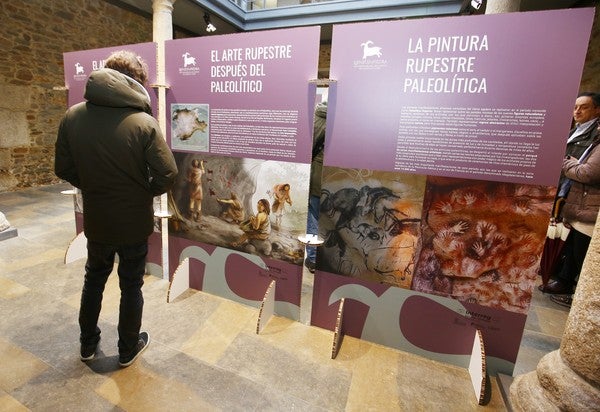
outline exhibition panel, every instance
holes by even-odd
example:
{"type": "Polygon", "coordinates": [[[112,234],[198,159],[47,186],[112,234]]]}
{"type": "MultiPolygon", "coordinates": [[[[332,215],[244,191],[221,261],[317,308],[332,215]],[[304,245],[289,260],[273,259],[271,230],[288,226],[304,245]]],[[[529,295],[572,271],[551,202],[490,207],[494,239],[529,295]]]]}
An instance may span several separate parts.
{"type": "Polygon", "coordinates": [[[311,320],[314,325],[334,330],[340,298],[344,300],[344,330],[351,335],[465,367],[472,353],[475,330],[481,330],[490,372],[512,374],[539,268],[570,121],[573,98],[577,93],[593,18],[593,8],[555,11],[469,16],[432,19],[362,23],[334,26],[332,46],[328,118],[319,235],[325,240],[317,259],[311,320]]]}
{"type": "Polygon", "coordinates": [[[273,279],[277,282],[274,307],[276,314],[298,320],[300,316],[300,302],[304,246],[298,239],[306,230],[313,111],[316,89],[310,82],[316,78],[318,61],[319,27],[302,28],[174,40],[165,43],[167,95],[167,140],[174,153],[180,174],[170,197],[169,258],[172,274],[187,257],[189,266],[190,287],[258,307],[273,279]]]}

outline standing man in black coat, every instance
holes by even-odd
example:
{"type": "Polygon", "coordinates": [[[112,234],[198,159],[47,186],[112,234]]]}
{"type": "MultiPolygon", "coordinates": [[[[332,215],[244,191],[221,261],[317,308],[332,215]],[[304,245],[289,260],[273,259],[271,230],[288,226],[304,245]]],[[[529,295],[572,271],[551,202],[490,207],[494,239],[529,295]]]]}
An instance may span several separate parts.
{"type": "MultiPolygon", "coordinates": [[[[573,119],[576,126],[569,132],[565,154],[565,159],[571,159],[570,162],[578,162],[592,143],[600,139],[599,121],[600,111],[600,94],[591,92],[583,92],[578,95],[573,110],[573,119]]],[[[580,268],[574,271],[569,267],[564,267],[567,260],[563,254],[560,264],[551,277],[556,278],[546,285],[542,284],[538,288],[541,292],[552,294],[572,294],[573,284],[567,284],[556,279],[564,272],[579,273],[580,268]]],[[[558,186],[554,207],[553,217],[562,219],[562,207],[565,203],[573,181],[566,176],[564,166],[558,186]]],[[[578,247],[574,249],[571,245],[574,236],[570,235],[569,243],[566,248],[570,254],[577,253],[580,266],[587,250],[587,244],[583,247],[578,247]]],[[[573,266],[571,263],[566,266],[573,266]]]]}
{"type": "Polygon", "coordinates": [[[165,192],[173,185],[178,172],[174,158],[164,139],[157,121],[151,115],[150,98],[143,85],[148,79],[147,67],[140,57],[128,51],[118,51],[108,58],[103,69],[92,72],[86,85],[85,101],[70,107],[60,123],[55,149],[55,174],[81,190],[83,199],[84,232],[87,238],[88,257],[79,313],[81,360],[85,362],[94,358],[100,338],[98,322],[106,280],[113,269],[115,254],[119,256],[118,274],[121,293],[118,328],[119,366],[126,367],[133,363],[150,342],[148,332],[140,332],[143,307],[142,285],[148,248],[148,238],[153,230],[153,198],[165,192]]]}

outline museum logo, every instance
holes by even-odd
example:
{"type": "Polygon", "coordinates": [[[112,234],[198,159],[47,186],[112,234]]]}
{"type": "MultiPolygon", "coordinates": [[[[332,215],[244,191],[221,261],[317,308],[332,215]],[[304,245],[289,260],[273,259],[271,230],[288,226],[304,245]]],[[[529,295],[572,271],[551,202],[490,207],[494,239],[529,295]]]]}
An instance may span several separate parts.
{"type": "Polygon", "coordinates": [[[77,61],[74,65],[75,67],[75,71],[74,80],[79,81],[84,81],[87,79],[87,75],[86,75],[84,66],[78,62],[77,61]]]}
{"type": "Polygon", "coordinates": [[[200,70],[196,65],[196,58],[189,53],[190,52],[185,52],[182,56],[182,64],[179,68],[179,73],[182,75],[195,75],[199,74],[200,70]]]}
{"type": "Polygon", "coordinates": [[[358,59],[353,61],[353,68],[361,70],[377,70],[381,68],[387,66],[387,60],[384,59],[383,56],[382,48],[375,45],[372,40],[368,40],[360,44],[360,48],[362,56],[362,59],[358,59]]]}

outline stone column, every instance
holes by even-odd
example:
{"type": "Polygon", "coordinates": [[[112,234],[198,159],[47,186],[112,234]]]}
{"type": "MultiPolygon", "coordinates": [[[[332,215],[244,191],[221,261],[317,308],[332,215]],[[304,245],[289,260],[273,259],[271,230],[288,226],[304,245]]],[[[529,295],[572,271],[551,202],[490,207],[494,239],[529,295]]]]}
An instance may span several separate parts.
{"type": "MultiPolygon", "coordinates": [[[[172,18],[172,11],[176,0],[153,0],[152,4],[153,8],[153,41],[157,43],[157,76],[156,85],[158,92],[158,109],[157,118],[163,134],[166,139],[166,118],[167,114],[166,109],[165,66],[165,50],[164,41],[173,39],[172,18]]],[[[169,280],[168,243],[168,223],[167,219],[162,219],[162,259],[163,279],[169,280]]],[[[165,194],[161,196],[161,212],[166,212],[168,208],[168,196],[165,194]]]]}
{"type": "Polygon", "coordinates": [[[510,403],[514,411],[600,411],[600,405],[600,219],[598,219],[580,276],[559,350],[548,353],[540,361],[535,371],[515,377],[510,389],[510,403]]]}
{"type": "Polygon", "coordinates": [[[518,12],[520,9],[520,0],[488,0],[486,5],[486,9],[485,14],[507,13],[510,12],[518,12]]]}
{"type": "Polygon", "coordinates": [[[165,50],[164,41],[173,39],[172,20],[172,16],[173,6],[176,0],[153,0],[153,41],[157,43],[157,73],[158,101],[158,110],[157,117],[163,133],[166,138],[166,108],[165,87],[161,87],[165,85],[165,50]]]}

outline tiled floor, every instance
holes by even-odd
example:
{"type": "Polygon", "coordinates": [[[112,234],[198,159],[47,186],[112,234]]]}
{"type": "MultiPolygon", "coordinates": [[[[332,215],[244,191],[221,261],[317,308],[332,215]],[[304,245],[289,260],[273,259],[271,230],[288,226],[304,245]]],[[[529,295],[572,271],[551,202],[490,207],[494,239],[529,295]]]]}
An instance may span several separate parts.
{"type": "MultiPolygon", "coordinates": [[[[168,281],[152,276],[146,276],[144,324],[152,339],[149,348],[135,364],[125,370],[117,367],[116,330],[119,291],[115,276],[111,276],[105,294],[100,326],[103,331],[99,357],[85,364],[79,360],[77,315],[84,260],[63,265],[65,249],[75,234],[72,198],[60,193],[67,185],[55,185],[0,194],[0,209],[18,232],[18,236],[0,241],[0,411],[165,411],[295,411],[431,411],[506,410],[497,381],[492,379],[492,398],[486,407],[478,407],[467,371],[346,336],[337,359],[331,360],[332,332],[308,326],[308,304],[303,310],[301,323],[274,317],[260,335],[255,334],[257,309],[190,289],[171,303],[166,303],[168,281]]],[[[534,370],[542,355],[558,348],[568,311],[554,304],[536,290],[515,371],[519,374],[534,370]]],[[[310,302],[310,276],[306,276],[304,302],[310,302]]]]}

